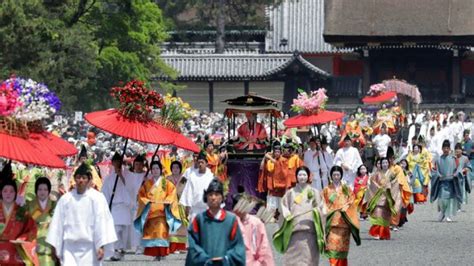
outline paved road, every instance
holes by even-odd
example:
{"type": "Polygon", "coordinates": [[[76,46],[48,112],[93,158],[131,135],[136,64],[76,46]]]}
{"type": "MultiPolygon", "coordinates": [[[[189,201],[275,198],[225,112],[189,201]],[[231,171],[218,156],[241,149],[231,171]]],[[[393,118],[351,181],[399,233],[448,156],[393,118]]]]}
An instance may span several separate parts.
{"type": "MultiPolygon", "coordinates": [[[[416,205],[414,214],[409,216],[409,221],[399,232],[392,232],[392,241],[379,241],[373,240],[368,236],[369,222],[361,222],[361,234],[362,242],[361,246],[356,246],[352,242],[349,257],[349,265],[473,265],[474,249],[472,244],[474,237],[474,202],[464,207],[466,211],[458,214],[452,223],[440,223],[436,221],[437,215],[435,204],[416,205]]],[[[158,263],[144,256],[126,255],[125,260],[118,263],[106,262],[105,265],[165,265],[169,266],[184,265],[185,255],[171,255],[163,261],[158,263]]],[[[271,225],[267,228],[270,234],[276,230],[276,226],[271,225]]],[[[274,253],[278,265],[282,265],[280,256],[274,253]]],[[[328,265],[326,259],[321,259],[321,265],[328,265]]]]}

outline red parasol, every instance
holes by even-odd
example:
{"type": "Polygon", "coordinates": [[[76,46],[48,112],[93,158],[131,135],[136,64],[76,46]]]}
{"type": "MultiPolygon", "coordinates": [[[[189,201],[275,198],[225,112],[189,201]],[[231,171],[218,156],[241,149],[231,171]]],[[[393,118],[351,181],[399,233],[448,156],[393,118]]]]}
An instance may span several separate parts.
{"type": "Polygon", "coordinates": [[[85,119],[91,124],[105,131],[125,138],[147,143],[168,145],[167,144],[172,144],[175,139],[175,133],[165,128],[153,121],[147,122],[143,122],[128,119],[123,116],[114,109],[93,112],[85,115],[85,119]]]}
{"type": "Polygon", "coordinates": [[[389,101],[396,97],[397,93],[393,91],[386,91],[388,92],[383,92],[379,95],[375,96],[366,96],[361,100],[366,104],[373,104],[380,103],[384,102],[389,101]]]}
{"type": "Polygon", "coordinates": [[[310,115],[301,114],[294,117],[288,118],[285,122],[284,120],[284,125],[290,128],[295,127],[307,126],[310,125],[323,124],[328,122],[337,120],[343,118],[345,114],[344,113],[324,110],[318,113],[310,115]]]}
{"type": "Polygon", "coordinates": [[[179,133],[174,133],[176,134],[176,138],[172,145],[176,146],[176,147],[191,151],[196,153],[200,152],[200,147],[194,142],[190,139],[179,133]]]}
{"type": "Polygon", "coordinates": [[[25,163],[54,168],[66,168],[65,163],[58,157],[42,150],[38,148],[27,140],[20,137],[12,136],[4,133],[0,133],[0,157],[8,158],[9,159],[20,162],[25,163]]]}
{"type": "Polygon", "coordinates": [[[54,135],[49,132],[45,131],[39,133],[30,133],[28,141],[34,145],[39,149],[43,149],[47,152],[60,156],[72,156],[77,154],[77,150],[75,146],[61,138],[54,135]]]}

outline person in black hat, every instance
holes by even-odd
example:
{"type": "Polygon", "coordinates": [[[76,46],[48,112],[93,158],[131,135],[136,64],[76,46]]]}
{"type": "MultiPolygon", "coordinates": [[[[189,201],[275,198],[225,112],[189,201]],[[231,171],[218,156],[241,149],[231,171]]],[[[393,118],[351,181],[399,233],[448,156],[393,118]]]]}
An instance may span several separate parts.
{"type": "Polygon", "coordinates": [[[354,182],[356,175],[358,167],[363,164],[359,151],[356,148],[352,147],[352,140],[347,134],[344,140],[344,147],[339,149],[336,153],[334,160],[334,164],[342,167],[344,172],[343,175],[343,179],[349,187],[354,188],[354,182]]]}
{"type": "Polygon", "coordinates": [[[282,156],[282,150],[280,142],[275,141],[273,145],[273,153],[267,153],[264,158],[261,166],[263,173],[259,179],[259,184],[258,191],[268,191],[267,202],[267,207],[275,209],[279,208],[281,198],[284,194],[286,190],[291,184],[291,177],[288,173],[288,159],[282,156]]]}
{"type": "Polygon", "coordinates": [[[451,153],[451,142],[447,139],[442,142],[442,155],[436,160],[434,168],[437,170],[432,173],[431,190],[431,194],[430,201],[433,202],[437,200],[439,213],[438,221],[441,222],[445,220],[448,222],[452,222],[453,218],[456,214],[459,206],[462,202],[461,188],[458,175],[454,175],[453,172],[457,168],[455,158],[451,153]]]}
{"type": "MultiPolygon", "coordinates": [[[[87,162],[88,158],[87,148],[83,145],[81,145],[81,150],[78,156],[78,165],[81,165],[86,164],[89,166],[89,170],[92,176],[92,182],[90,182],[91,187],[99,191],[101,191],[103,183],[100,175],[95,166],[91,163],[87,162]]],[[[69,185],[70,190],[74,188],[75,186],[75,179],[71,178],[69,183],[70,187],[69,185]]]]}
{"type": "MultiPolygon", "coordinates": [[[[458,175],[459,181],[459,185],[461,189],[462,199],[462,204],[467,204],[468,200],[468,195],[471,191],[471,184],[470,179],[471,165],[468,156],[463,155],[463,147],[461,143],[457,143],[455,146],[454,155],[456,159],[457,163],[458,175]]],[[[462,212],[462,205],[458,201],[458,209],[462,212]]]]}
{"type": "Polygon", "coordinates": [[[208,210],[200,213],[192,220],[192,223],[188,230],[189,240],[189,245],[186,260],[186,265],[246,265],[245,247],[237,219],[235,215],[222,209],[221,205],[224,199],[224,188],[222,183],[215,179],[210,182],[203,196],[203,201],[208,205],[208,210]]]}
{"type": "Polygon", "coordinates": [[[54,247],[62,265],[99,265],[104,258],[106,253],[112,252],[113,247],[111,244],[118,240],[114,228],[114,222],[104,195],[94,189],[90,189],[90,185],[92,181],[92,174],[90,166],[83,162],[75,171],[73,176],[76,184],[75,188],[61,197],[58,202],[51,221],[46,242],[54,247]],[[80,238],[82,241],[75,241],[80,238]]]}

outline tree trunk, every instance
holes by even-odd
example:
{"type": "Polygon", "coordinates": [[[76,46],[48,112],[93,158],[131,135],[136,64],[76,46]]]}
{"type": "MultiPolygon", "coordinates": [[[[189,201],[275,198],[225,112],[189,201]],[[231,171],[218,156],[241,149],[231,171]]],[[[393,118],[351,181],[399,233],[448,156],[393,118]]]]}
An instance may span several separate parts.
{"type": "Polygon", "coordinates": [[[226,0],[219,0],[218,7],[217,21],[217,25],[216,44],[215,53],[224,53],[225,43],[225,10],[226,0]]]}

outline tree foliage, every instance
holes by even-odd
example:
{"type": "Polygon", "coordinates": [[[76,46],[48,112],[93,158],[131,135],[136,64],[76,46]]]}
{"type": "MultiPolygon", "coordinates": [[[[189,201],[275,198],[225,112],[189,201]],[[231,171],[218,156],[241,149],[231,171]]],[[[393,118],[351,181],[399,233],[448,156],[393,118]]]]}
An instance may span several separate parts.
{"type": "Polygon", "coordinates": [[[0,3],[0,69],[1,78],[7,78],[11,73],[32,78],[45,83],[58,93],[67,110],[79,109],[83,110],[103,108],[110,104],[108,93],[109,88],[125,81],[135,78],[147,80],[157,75],[175,76],[174,71],[165,65],[160,58],[159,44],[167,38],[165,24],[161,11],[153,1],[149,0],[5,0],[0,3]]]}

